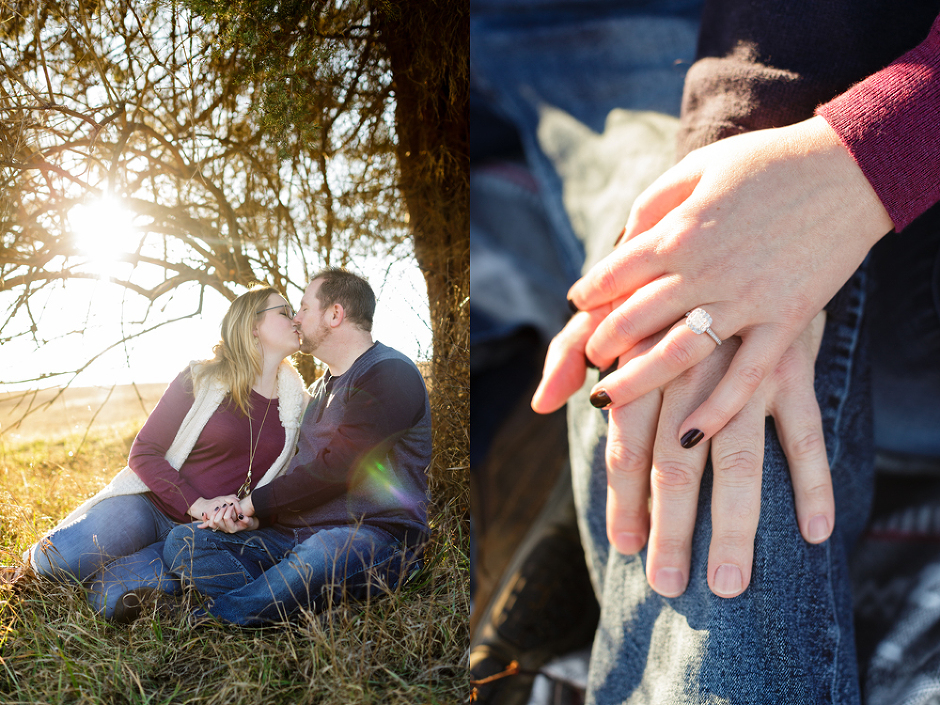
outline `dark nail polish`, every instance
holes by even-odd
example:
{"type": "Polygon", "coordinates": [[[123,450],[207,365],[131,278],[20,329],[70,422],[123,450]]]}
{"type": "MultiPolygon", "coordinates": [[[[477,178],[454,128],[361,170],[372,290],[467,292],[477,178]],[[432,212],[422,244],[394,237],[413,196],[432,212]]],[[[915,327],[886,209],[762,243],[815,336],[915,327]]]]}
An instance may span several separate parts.
{"type": "Polygon", "coordinates": [[[610,405],[612,401],[606,390],[601,389],[590,396],[590,403],[595,407],[601,409],[610,405]]]}
{"type": "Polygon", "coordinates": [[[704,438],[704,433],[697,429],[691,429],[683,435],[680,440],[680,444],[683,448],[688,449],[692,448],[704,438]]]}
{"type": "Polygon", "coordinates": [[[580,312],[578,308],[572,300],[571,298],[567,298],[567,303],[570,310],[572,314],[580,312]]]}
{"type": "Polygon", "coordinates": [[[239,520],[244,520],[244,516],[243,514],[239,514],[238,517],[239,520]]]}
{"type": "Polygon", "coordinates": [[[590,369],[592,369],[597,370],[598,369],[597,365],[595,365],[585,354],[585,358],[586,366],[590,369]]]}
{"type": "Polygon", "coordinates": [[[623,238],[626,232],[626,226],[624,226],[624,227],[614,243],[614,248],[615,248],[619,245],[623,238]]]}
{"type": "Polygon", "coordinates": [[[611,366],[600,372],[600,376],[599,379],[603,379],[607,376],[616,371],[618,367],[618,360],[615,360],[611,366]]]}

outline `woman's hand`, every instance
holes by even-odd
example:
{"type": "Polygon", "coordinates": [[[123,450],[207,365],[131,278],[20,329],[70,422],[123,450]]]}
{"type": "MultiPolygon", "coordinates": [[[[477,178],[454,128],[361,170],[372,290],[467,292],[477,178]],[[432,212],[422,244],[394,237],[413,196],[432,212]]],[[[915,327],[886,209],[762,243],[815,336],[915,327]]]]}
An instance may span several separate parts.
{"type": "Polygon", "coordinates": [[[228,495],[207,499],[201,497],[193,503],[188,510],[188,514],[195,519],[204,521],[209,517],[213,515],[221,509],[223,504],[230,504],[239,502],[237,496],[233,495],[228,495]]]}
{"type": "Polygon", "coordinates": [[[221,530],[227,533],[236,533],[240,531],[257,529],[260,525],[259,520],[248,513],[253,513],[253,508],[249,500],[240,500],[234,496],[213,499],[213,504],[219,508],[205,517],[203,521],[197,528],[217,531],[221,530]]]}
{"type": "MultiPolygon", "coordinates": [[[[740,336],[741,346],[714,392],[682,424],[678,434],[707,440],[739,412],[798,336],[858,267],[873,244],[893,227],[890,218],[852,157],[823,119],[816,117],[795,125],[731,137],[695,151],[661,177],[636,200],[620,246],[572,287],[569,299],[589,317],[577,332],[581,337],[601,312],[603,319],[578,348],[602,370],[620,358],[621,368],[603,379],[592,391],[596,405],[618,407],[662,386],[715,351],[716,345],[707,335],[696,335],[684,325],[673,326],[689,311],[701,307],[713,317],[712,330],[722,339],[740,336]],[[648,337],[672,325],[672,329],[652,348],[637,354],[632,348],[648,337]]],[[[551,366],[560,377],[544,379],[534,405],[545,404],[570,389],[583,361],[571,360],[551,366]]]]}

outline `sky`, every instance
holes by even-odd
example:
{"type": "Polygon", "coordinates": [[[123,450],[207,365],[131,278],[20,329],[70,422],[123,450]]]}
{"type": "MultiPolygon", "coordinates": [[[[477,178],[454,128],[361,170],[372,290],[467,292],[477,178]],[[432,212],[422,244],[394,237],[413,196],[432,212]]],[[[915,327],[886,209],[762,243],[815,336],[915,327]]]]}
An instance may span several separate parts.
{"type": "MultiPolygon", "coordinates": [[[[72,280],[57,288],[43,301],[37,300],[33,309],[39,318],[40,331],[49,340],[38,347],[30,338],[5,342],[0,349],[4,363],[0,377],[0,392],[64,385],[69,376],[29,383],[19,383],[42,374],[74,368],[122,338],[121,321],[141,320],[144,310],[138,296],[124,293],[122,288],[105,281],[82,281],[72,280]]],[[[211,358],[213,345],[220,339],[220,323],[230,303],[220,294],[207,288],[201,314],[159,328],[103,355],[71,382],[71,386],[110,386],[114,384],[169,382],[192,360],[211,358]]],[[[417,360],[429,359],[431,350],[431,333],[428,321],[427,298],[424,280],[414,261],[387,262],[361,260],[351,263],[350,268],[364,275],[372,285],[378,300],[372,337],[417,360]]],[[[197,288],[159,299],[151,317],[154,322],[191,314],[197,307],[197,288]]],[[[286,292],[293,306],[299,303],[301,291],[286,292]]],[[[0,298],[0,309],[10,305],[0,298]]]]}

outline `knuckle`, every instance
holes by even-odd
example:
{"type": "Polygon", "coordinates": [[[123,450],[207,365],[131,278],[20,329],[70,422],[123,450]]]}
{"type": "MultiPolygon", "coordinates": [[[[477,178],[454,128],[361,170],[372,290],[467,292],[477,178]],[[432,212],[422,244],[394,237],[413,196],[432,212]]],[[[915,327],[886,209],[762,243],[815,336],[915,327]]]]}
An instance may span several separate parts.
{"type": "Polygon", "coordinates": [[[649,470],[650,463],[649,455],[637,446],[619,443],[614,445],[609,443],[606,454],[608,473],[611,480],[631,479],[641,472],[649,470]]]}
{"type": "Polygon", "coordinates": [[[754,540],[754,534],[742,529],[739,527],[728,527],[723,529],[715,535],[715,543],[722,549],[722,553],[740,556],[750,551],[754,540]]]}
{"type": "Polygon", "coordinates": [[[792,456],[791,460],[805,460],[824,455],[826,451],[824,436],[818,429],[809,429],[795,435],[789,442],[789,451],[792,456]]]}
{"type": "Polygon", "coordinates": [[[774,369],[774,376],[779,386],[785,389],[797,389],[808,381],[811,385],[813,368],[812,364],[806,364],[808,362],[790,348],[774,369]]]}
{"type": "Polygon", "coordinates": [[[684,558],[688,549],[688,541],[678,536],[659,534],[655,540],[655,549],[661,560],[666,557],[673,558],[684,558]]]}
{"type": "Polygon", "coordinates": [[[663,358],[667,365],[672,369],[686,369],[692,366],[696,362],[695,351],[695,338],[692,336],[676,336],[666,340],[663,349],[663,358]]]}
{"type": "Polygon", "coordinates": [[[833,500],[833,493],[831,484],[827,481],[823,481],[800,489],[800,495],[802,500],[811,502],[820,506],[826,506],[831,504],[833,500]]]}
{"type": "Polygon", "coordinates": [[[766,371],[764,366],[759,363],[748,362],[741,365],[736,372],[735,379],[738,387],[745,392],[753,392],[761,383],[766,375],[766,371]]]}
{"type": "Polygon", "coordinates": [[[715,428],[724,429],[727,424],[733,419],[737,412],[731,408],[727,407],[720,403],[716,403],[709,401],[709,407],[708,414],[712,423],[715,428]]]}
{"type": "Polygon", "coordinates": [[[630,341],[635,340],[639,338],[637,327],[627,312],[617,311],[613,321],[613,327],[616,334],[621,338],[630,341]]]}
{"type": "Polygon", "coordinates": [[[651,474],[651,484],[656,488],[667,492],[686,491],[696,486],[697,473],[692,467],[676,462],[668,462],[653,466],[651,474]]]}
{"type": "Polygon", "coordinates": [[[714,461],[716,480],[726,485],[739,486],[750,485],[761,478],[761,464],[757,453],[749,449],[742,449],[736,451],[719,455],[714,461]]]}
{"type": "Polygon", "coordinates": [[[599,290],[608,299],[615,296],[618,290],[618,280],[617,271],[615,268],[615,264],[609,261],[605,261],[599,271],[596,283],[599,290]]]}

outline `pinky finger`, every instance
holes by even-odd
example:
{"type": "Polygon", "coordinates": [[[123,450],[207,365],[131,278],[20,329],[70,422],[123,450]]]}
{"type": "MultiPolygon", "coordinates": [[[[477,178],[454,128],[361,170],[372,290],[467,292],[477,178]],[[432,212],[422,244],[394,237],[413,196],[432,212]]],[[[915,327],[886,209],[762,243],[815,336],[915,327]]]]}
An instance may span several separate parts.
{"type": "Polygon", "coordinates": [[[805,385],[788,385],[778,391],[774,414],[779,438],[789,464],[799,525],[803,536],[809,543],[821,543],[830,537],[834,526],[835,506],[831,475],[826,450],[821,415],[810,378],[805,385]]]}

